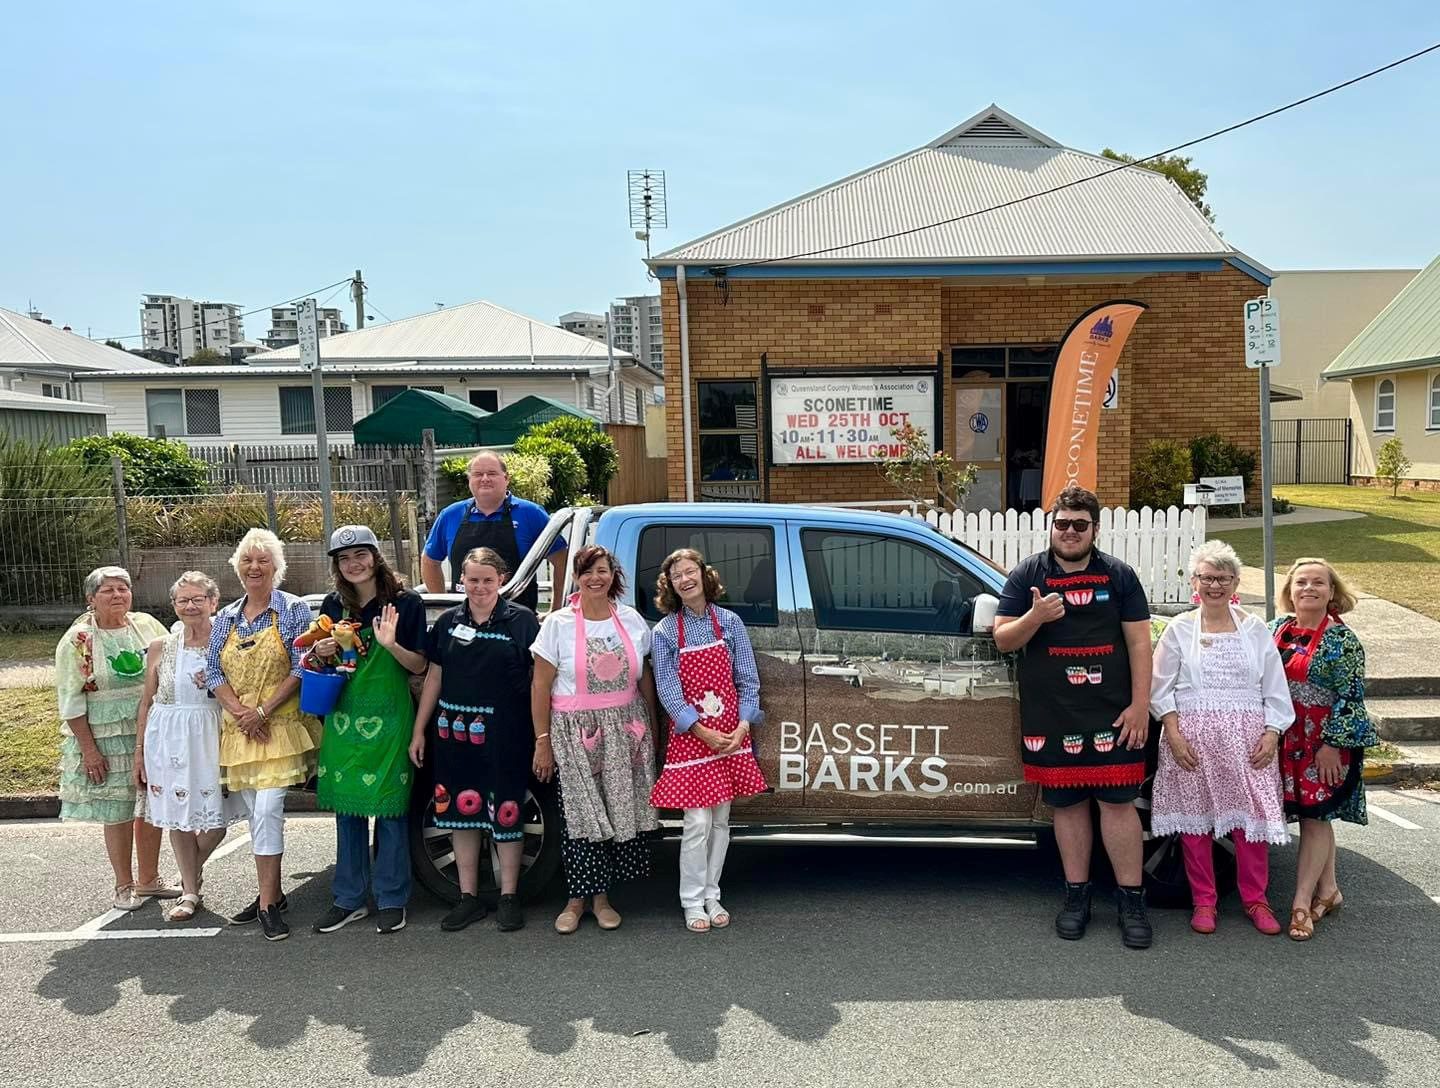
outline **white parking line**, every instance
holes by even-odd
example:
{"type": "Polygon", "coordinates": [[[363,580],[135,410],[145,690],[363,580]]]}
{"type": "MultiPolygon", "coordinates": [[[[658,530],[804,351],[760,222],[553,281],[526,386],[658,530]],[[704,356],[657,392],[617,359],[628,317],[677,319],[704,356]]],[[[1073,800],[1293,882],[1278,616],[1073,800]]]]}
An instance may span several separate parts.
{"type": "Polygon", "coordinates": [[[1392,812],[1372,802],[1367,807],[1370,812],[1397,826],[1407,830],[1424,830],[1421,826],[1392,812]]]}

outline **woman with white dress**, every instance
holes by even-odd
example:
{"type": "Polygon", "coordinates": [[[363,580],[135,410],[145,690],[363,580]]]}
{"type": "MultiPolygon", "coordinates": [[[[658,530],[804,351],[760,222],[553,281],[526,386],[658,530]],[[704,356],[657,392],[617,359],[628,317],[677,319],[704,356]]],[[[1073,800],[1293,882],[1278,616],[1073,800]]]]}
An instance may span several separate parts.
{"type": "Polygon", "coordinates": [[[219,742],[222,711],[205,684],[206,660],[219,593],[218,583],[199,571],[186,571],[171,588],[171,598],[180,629],[154,641],[148,649],[145,686],[139,708],[139,738],[135,762],[135,785],[145,797],[146,821],[156,828],[167,829],[181,877],[182,893],[167,916],[171,922],[189,921],[201,906],[202,865],[224,838],[229,821],[220,784],[219,742]]]}

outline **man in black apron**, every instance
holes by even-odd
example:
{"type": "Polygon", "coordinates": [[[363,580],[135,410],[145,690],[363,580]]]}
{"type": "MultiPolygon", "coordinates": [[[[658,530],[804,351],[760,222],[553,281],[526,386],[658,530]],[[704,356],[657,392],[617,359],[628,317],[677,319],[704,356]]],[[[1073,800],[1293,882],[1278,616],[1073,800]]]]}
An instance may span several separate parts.
{"type": "MultiPolygon", "coordinates": [[[[541,506],[509,493],[509,479],[502,456],[489,450],[476,453],[466,471],[472,498],[450,504],[438,516],[427,539],[421,563],[423,581],[430,592],[462,592],[458,583],[463,557],[479,546],[492,548],[506,561],[512,574],[548,524],[549,516],[541,506]],[[448,559],[452,582],[446,585],[442,562],[448,559]]],[[[556,538],[548,557],[552,568],[554,596],[562,591],[568,552],[565,540],[556,538]]],[[[534,611],[538,608],[538,578],[514,600],[534,611]]]]}
{"type": "Polygon", "coordinates": [[[1134,805],[1145,776],[1145,745],[1148,734],[1151,645],[1148,602],[1132,567],[1094,548],[1100,507],[1095,493],[1072,484],[1053,503],[1049,550],[1026,558],[1010,572],[998,610],[994,640],[1001,651],[1020,651],[1020,688],[1025,780],[1041,784],[1043,800],[1054,809],[1054,828],[1065,872],[1067,899],[1055,922],[1058,936],[1079,940],[1090,918],[1091,799],[1099,804],[1103,842],[1118,881],[1119,927],[1126,947],[1147,948],[1153,940],[1142,891],[1143,831],[1134,805]]]}

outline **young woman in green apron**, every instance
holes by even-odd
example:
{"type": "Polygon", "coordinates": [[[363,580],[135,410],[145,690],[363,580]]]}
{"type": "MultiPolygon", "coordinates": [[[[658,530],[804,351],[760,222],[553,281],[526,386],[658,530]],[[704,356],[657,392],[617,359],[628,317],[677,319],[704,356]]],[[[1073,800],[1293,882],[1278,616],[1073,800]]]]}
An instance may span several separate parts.
{"type": "MultiPolygon", "coordinates": [[[[426,611],[421,596],[405,589],[382,555],[375,534],[365,526],[342,526],[331,535],[329,551],[336,588],[322,602],[321,615],[359,623],[363,651],[332,712],[326,716],[317,769],[317,806],[336,812],[337,858],[332,887],[333,905],[313,926],[317,933],[330,933],[369,915],[367,898],[372,886],[377,908],[377,932],[388,933],[404,928],[410,888],[410,865],[407,821],[413,773],[406,755],[415,711],[408,678],[425,671],[426,611]],[[375,852],[372,866],[369,819],[375,817],[375,852]]],[[[341,649],[333,637],[319,640],[313,649],[322,658],[334,656],[341,649]]]]}

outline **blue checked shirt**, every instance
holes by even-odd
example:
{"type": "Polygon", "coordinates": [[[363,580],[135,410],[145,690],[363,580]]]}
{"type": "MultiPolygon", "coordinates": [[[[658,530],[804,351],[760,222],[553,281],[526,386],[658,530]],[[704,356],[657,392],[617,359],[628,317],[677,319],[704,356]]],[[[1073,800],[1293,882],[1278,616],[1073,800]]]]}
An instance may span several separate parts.
{"type": "Polygon", "coordinates": [[[299,597],[277,589],[272,592],[269,608],[251,623],[243,618],[244,597],[221,609],[214,620],[207,658],[206,685],[211,691],[228,682],[220,666],[220,653],[233,629],[237,629],[240,637],[249,638],[270,628],[273,617],[278,615],[280,636],[291,655],[291,675],[298,678],[301,674],[300,659],[303,652],[293,645],[294,639],[307,629],[312,621],[312,614],[308,605],[299,597]]]}
{"type": "MultiPolygon", "coordinates": [[[[680,613],[665,616],[654,628],[652,655],[658,697],[664,709],[674,722],[677,732],[687,732],[699,719],[699,712],[685,700],[678,672],[677,624],[683,616],[686,648],[707,645],[714,641],[714,633],[709,616],[692,614],[686,607],[680,613]]],[[[712,606],[731,658],[734,681],[740,698],[739,717],[753,726],[761,724],[764,716],[759,704],[759,676],[754,652],[743,621],[731,611],[717,606],[712,606]]]]}

